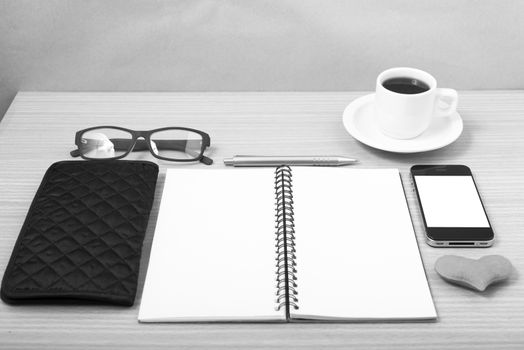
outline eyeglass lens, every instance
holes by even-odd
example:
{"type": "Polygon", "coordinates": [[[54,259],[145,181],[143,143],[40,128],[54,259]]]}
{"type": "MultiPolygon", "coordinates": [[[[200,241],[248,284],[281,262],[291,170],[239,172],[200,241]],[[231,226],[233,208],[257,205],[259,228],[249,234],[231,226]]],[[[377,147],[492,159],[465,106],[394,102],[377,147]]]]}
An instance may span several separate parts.
{"type": "Polygon", "coordinates": [[[127,153],[132,143],[132,137],[131,133],[119,129],[107,128],[100,128],[84,132],[81,136],[79,148],[81,154],[87,158],[100,159],[117,157],[127,153]]]}
{"type": "Polygon", "coordinates": [[[159,131],[151,134],[151,148],[155,154],[161,157],[173,159],[186,160],[195,159],[200,156],[202,149],[203,137],[199,134],[191,131],[178,129],[167,129],[169,130],[159,131]]]}

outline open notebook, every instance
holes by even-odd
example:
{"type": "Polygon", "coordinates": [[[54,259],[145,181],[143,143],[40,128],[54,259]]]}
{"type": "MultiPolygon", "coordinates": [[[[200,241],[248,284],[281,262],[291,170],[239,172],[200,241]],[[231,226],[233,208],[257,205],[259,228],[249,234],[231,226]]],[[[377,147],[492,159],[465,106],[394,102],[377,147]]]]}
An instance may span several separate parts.
{"type": "Polygon", "coordinates": [[[311,320],[335,321],[428,320],[436,319],[436,314],[414,233],[399,173],[396,169],[365,170],[322,168],[280,168],[193,170],[169,169],[167,173],[138,319],[142,322],[249,321],[284,321],[311,320]]]}

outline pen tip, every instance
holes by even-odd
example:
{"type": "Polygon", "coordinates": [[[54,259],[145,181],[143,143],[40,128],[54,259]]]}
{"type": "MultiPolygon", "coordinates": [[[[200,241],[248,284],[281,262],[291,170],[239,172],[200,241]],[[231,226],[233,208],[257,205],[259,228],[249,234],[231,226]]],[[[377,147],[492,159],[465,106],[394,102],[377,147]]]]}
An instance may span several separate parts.
{"type": "Polygon", "coordinates": [[[339,164],[342,165],[349,165],[358,163],[360,162],[356,159],[345,157],[340,157],[339,164]]]}

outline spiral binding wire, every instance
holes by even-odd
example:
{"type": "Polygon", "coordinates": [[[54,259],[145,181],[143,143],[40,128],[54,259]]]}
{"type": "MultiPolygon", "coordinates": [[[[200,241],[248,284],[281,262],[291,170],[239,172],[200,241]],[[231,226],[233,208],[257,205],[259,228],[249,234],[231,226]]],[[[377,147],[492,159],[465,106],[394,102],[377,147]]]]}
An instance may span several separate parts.
{"type": "Polygon", "coordinates": [[[286,308],[286,314],[289,315],[289,311],[291,307],[296,310],[299,310],[298,301],[297,280],[295,240],[292,182],[292,173],[290,167],[286,166],[280,166],[275,171],[276,227],[276,246],[276,302],[277,306],[275,308],[277,311],[284,307],[286,308]]]}

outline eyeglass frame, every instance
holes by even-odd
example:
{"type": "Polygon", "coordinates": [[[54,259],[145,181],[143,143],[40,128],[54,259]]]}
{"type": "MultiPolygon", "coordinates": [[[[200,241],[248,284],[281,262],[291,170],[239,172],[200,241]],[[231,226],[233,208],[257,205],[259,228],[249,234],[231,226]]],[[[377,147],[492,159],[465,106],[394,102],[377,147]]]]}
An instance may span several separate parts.
{"type": "Polygon", "coordinates": [[[77,157],[79,156],[83,159],[90,160],[114,160],[123,158],[130,154],[134,149],[141,136],[144,140],[147,148],[154,157],[162,160],[178,162],[190,162],[199,161],[207,165],[211,165],[214,161],[210,158],[205,156],[204,153],[205,149],[210,146],[210,136],[206,133],[202,131],[190,128],[180,127],[167,127],[144,131],[133,130],[116,126],[96,126],[77,131],[75,135],[75,144],[78,148],[70,152],[71,157],[77,157]],[[86,132],[98,129],[102,129],[105,128],[115,129],[127,132],[132,135],[130,146],[126,153],[118,156],[106,158],[92,158],[84,156],[80,151],[81,137],[86,132]],[[167,130],[181,130],[193,132],[200,135],[202,138],[202,144],[199,155],[197,157],[190,159],[177,159],[159,156],[160,155],[155,154],[151,146],[151,135],[158,132],[167,130]]]}

